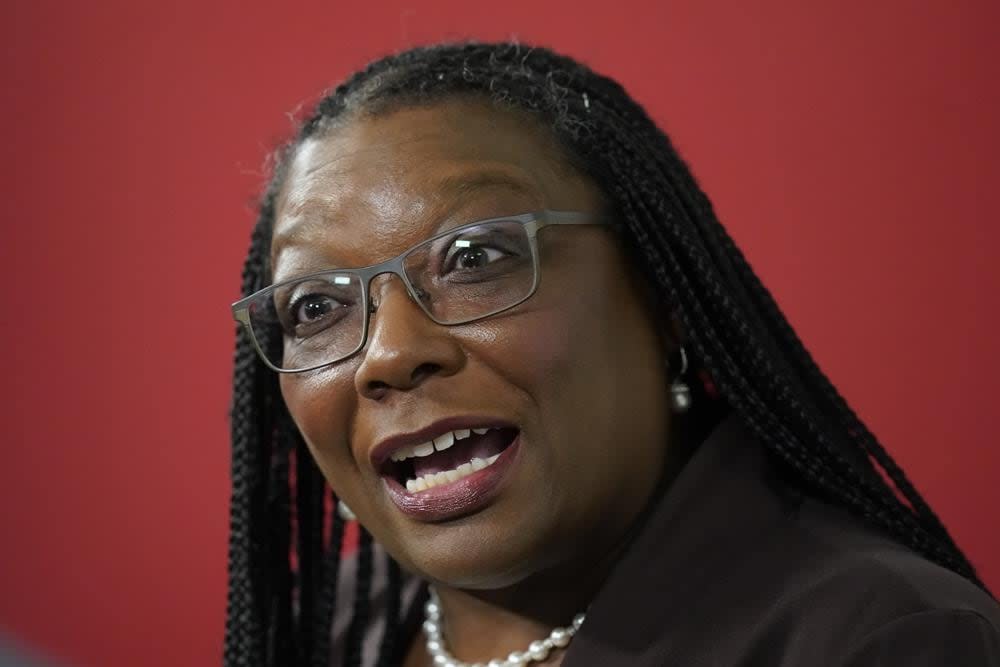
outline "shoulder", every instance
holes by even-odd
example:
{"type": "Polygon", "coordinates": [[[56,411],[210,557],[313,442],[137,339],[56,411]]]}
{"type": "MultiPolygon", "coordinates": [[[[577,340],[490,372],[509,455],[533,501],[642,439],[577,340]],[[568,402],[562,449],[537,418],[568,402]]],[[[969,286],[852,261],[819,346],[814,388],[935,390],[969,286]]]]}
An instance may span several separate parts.
{"type": "Polygon", "coordinates": [[[944,648],[959,643],[983,659],[969,662],[943,660],[938,664],[999,664],[1000,607],[990,594],[961,576],[930,561],[843,510],[803,493],[767,456],[740,422],[729,418],[712,433],[686,465],[587,615],[594,623],[592,648],[614,631],[619,645],[638,645],[647,640],[660,662],[696,664],[751,664],[772,667],[894,665],[920,664],[899,660],[877,662],[884,648],[907,643],[915,650],[923,642],[944,648]],[[630,608],[655,611],[638,616],[621,612],[630,608]]]}
{"type": "Polygon", "coordinates": [[[896,615],[941,609],[976,611],[1000,620],[1000,607],[990,594],[960,575],[927,559],[875,530],[867,527],[843,510],[814,499],[807,499],[793,512],[789,513],[784,530],[790,543],[795,544],[811,556],[802,563],[802,572],[813,585],[806,589],[812,595],[853,599],[878,614],[896,615]]]}
{"type": "Polygon", "coordinates": [[[964,609],[931,609],[901,616],[891,620],[870,631],[846,651],[840,663],[844,667],[858,667],[898,665],[913,667],[944,665],[962,665],[988,667],[1000,665],[1000,629],[995,622],[976,611],[964,609]]]}
{"type": "Polygon", "coordinates": [[[988,593],[961,576],[926,559],[903,546],[867,528],[841,510],[809,498],[780,522],[779,540],[791,558],[786,562],[787,574],[778,588],[769,626],[771,633],[783,635],[782,644],[794,646],[798,642],[821,640],[831,664],[858,667],[869,665],[1000,665],[1000,606],[988,593]]]}

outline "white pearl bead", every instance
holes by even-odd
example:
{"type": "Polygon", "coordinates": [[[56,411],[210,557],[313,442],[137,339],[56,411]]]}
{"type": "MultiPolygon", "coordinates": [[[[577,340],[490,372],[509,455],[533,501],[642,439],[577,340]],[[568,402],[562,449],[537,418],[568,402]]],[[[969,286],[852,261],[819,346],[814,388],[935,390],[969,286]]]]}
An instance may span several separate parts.
{"type": "Polygon", "coordinates": [[[440,640],[441,636],[439,624],[429,619],[423,623],[423,629],[428,638],[440,640]]]}
{"type": "Polygon", "coordinates": [[[569,644],[571,637],[570,633],[564,628],[557,628],[552,631],[549,638],[554,646],[559,647],[564,647],[569,644]]]}
{"type": "Polygon", "coordinates": [[[516,651],[509,654],[506,659],[495,659],[485,663],[465,663],[452,656],[447,650],[442,633],[441,621],[443,612],[436,591],[431,587],[429,599],[425,605],[425,620],[422,626],[423,631],[427,638],[427,649],[436,667],[525,667],[530,662],[545,661],[553,649],[566,647],[576,632],[583,624],[585,617],[583,613],[577,615],[568,627],[554,629],[546,639],[532,642],[526,651],[516,651]]]}
{"type": "Polygon", "coordinates": [[[548,655],[549,649],[543,641],[535,641],[530,644],[528,651],[529,656],[534,660],[539,661],[544,660],[548,655]]]}

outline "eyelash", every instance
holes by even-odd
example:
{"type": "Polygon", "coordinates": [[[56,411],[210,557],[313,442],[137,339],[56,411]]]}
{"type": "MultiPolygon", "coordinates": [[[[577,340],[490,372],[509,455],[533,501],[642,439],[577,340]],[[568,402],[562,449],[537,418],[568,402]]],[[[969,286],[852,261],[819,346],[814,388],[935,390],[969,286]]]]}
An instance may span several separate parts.
{"type": "Polygon", "coordinates": [[[442,262],[443,266],[442,268],[449,271],[454,270],[454,263],[461,252],[468,250],[482,250],[487,251],[492,250],[500,253],[504,257],[509,256],[510,253],[498,247],[490,245],[482,245],[480,246],[457,248],[454,251],[447,254],[442,262]]]}
{"type": "Polygon", "coordinates": [[[339,307],[343,307],[347,305],[330,295],[326,295],[314,292],[294,297],[284,309],[285,315],[289,323],[291,323],[292,329],[303,324],[310,323],[306,321],[300,321],[297,315],[299,309],[307,300],[318,297],[328,299],[339,307]]]}

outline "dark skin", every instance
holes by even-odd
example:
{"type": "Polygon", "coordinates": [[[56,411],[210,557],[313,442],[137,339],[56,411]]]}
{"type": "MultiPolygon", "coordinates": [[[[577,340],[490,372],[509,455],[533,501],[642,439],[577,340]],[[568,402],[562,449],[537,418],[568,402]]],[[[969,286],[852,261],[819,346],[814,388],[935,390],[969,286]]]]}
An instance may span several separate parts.
{"type": "MultiPolygon", "coordinates": [[[[651,313],[609,228],[588,225],[545,229],[540,233],[541,283],[534,297],[512,310],[469,325],[441,326],[430,320],[411,299],[400,279],[388,274],[374,278],[371,288],[376,307],[365,347],[353,357],[315,371],[280,376],[283,398],[325,477],[368,530],[403,567],[433,583],[441,596],[449,650],[463,661],[486,661],[520,649],[568,622],[592,600],[668,466],[670,425],[665,357],[674,336],[651,313]],[[368,453],[383,438],[422,428],[440,419],[459,415],[487,415],[516,423],[521,433],[520,457],[491,504],[467,516],[442,522],[421,522],[403,514],[391,501],[368,453]]],[[[302,145],[292,158],[276,210],[272,263],[275,282],[330,267],[362,267],[388,259],[437,232],[475,220],[545,209],[602,212],[602,197],[592,182],[569,164],[547,130],[526,117],[469,99],[349,118],[302,145]]],[[[431,664],[419,634],[410,648],[406,665],[431,664]]],[[[547,664],[559,664],[564,652],[554,652],[547,664]]]]}

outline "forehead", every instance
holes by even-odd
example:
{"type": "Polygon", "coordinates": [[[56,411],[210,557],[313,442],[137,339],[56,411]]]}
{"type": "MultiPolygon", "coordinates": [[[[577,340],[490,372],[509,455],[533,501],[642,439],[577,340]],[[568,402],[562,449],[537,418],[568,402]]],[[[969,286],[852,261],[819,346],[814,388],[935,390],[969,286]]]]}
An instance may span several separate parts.
{"type": "Polygon", "coordinates": [[[387,259],[440,230],[479,218],[520,213],[543,208],[588,209],[596,207],[596,190],[566,159],[551,133],[539,124],[480,102],[456,101],[427,107],[407,108],[372,117],[356,117],[304,142],[290,159],[282,189],[277,196],[271,258],[275,281],[322,268],[363,266],[387,259]]]}

